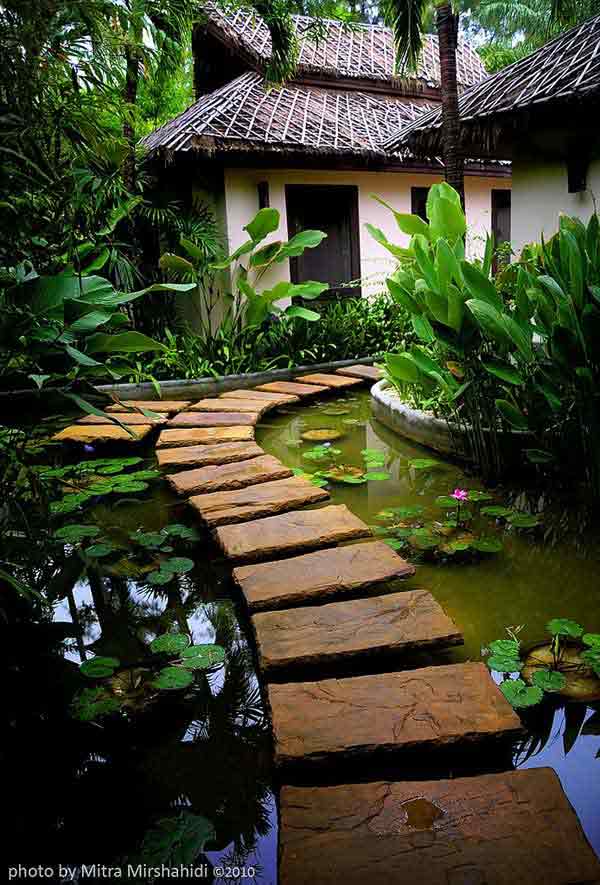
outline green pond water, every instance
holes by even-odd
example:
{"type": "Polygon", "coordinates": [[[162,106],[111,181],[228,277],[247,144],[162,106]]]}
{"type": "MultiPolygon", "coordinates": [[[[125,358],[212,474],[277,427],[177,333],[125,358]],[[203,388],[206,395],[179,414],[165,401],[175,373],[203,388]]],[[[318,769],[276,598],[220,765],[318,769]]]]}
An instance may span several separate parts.
{"type": "MultiPolygon", "coordinates": [[[[63,642],[48,639],[48,626],[34,631],[24,624],[4,638],[11,673],[5,705],[7,732],[3,758],[4,776],[13,802],[5,836],[12,864],[112,864],[158,858],[157,833],[177,833],[178,859],[194,853],[200,881],[277,883],[277,784],[271,768],[271,743],[245,617],[225,564],[206,534],[192,544],[176,546],[175,555],[193,558],[196,567],[165,587],[151,586],[137,570],[132,552],[98,561],[98,568],[82,575],[70,593],[59,593],[53,620],[75,633],[63,642]],[[188,692],[166,692],[146,707],[133,693],[128,715],[93,722],[75,721],[68,705],[83,681],[78,669],[83,655],[115,655],[124,666],[135,667],[156,635],[176,627],[191,634],[193,643],[215,642],[226,648],[226,664],[196,678],[188,692]]],[[[522,625],[524,641],[543,639],[545,622],[554,617],[575,618],[590,632],[600,632],[599,583],[600,535],[576,506],[550,505],[541,492],[527,495],[508,487],[493,490],[493,502],[544,515],[538,528],[525,531],[506,528],[484,517],[474,519],[473,532],[502,540],[503,552],[460,562],[451,557],[433,561],[428,553],[416,554],[417,574],[401,586],[428,588],[464,632],[465,646],[424,656],[417,664],[481,660],[485,644],[503,636],[506,625],[522,625]]],[[[423,507],[422,521],[446,519],[435,500],[457,488],[482,490],[481,481],[442,461],[434,469],[416,470],[408,462],[432,455],[395,436],[371,417],[369,395],[361,391],[265,416],[257,432],[258,443],[285,463],[311,472],[324,466],[302,458],[315,444],[299,439],[304,431],[330,427],[344,435],[331,445],[341,450],[337,461],[362,467],[362,449],[378,450],[390,478],[357,485],[330,484],[331,503],[344,503],[372,527],[386,524],[377,515],[388,507],[423,507]]],[[[523,715],[529,737],[512,747],[512,760],[519,767],[551,766],[557,773],[595,850],[600,853],[600,705],[545,703],[523,715]]],[[[193,515],[157,480],[145,494],[105,497],[69,521],[96,523],[115,543],[125,545],[132,530],[156,531],[174,523],[194,526],[193,515]]],[[[26,537],[14,537],[4,546],[23,579],[57,571],[56,553],[26,537]]],[[[419,771],[402,771],[401,762],[386,776],[409,777],[448,775],[506,768],[511,758],[489,749],[456,768],[438,772],[428,755],[419,761],[419,771]]],[[[323,772],[329,780],[378,778],[380,771],[366,768],[342,775],[323,772]]],[[[150,446],[143,467],[155,465],[150,446]]]]}

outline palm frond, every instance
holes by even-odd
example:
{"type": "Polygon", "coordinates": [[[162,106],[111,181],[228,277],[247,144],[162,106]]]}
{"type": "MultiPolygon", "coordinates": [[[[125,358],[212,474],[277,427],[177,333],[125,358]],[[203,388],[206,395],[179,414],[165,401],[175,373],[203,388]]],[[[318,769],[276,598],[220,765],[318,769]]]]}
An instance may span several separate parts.
{"type": "Polygon", "coordinates": [[[380,4],[380,11],[386,24],[392,29],[396,52],[395,69],[397,73],[416,70],[423,44],[424,26],[425,15],[429,0],[383,0],[380,4]]]}

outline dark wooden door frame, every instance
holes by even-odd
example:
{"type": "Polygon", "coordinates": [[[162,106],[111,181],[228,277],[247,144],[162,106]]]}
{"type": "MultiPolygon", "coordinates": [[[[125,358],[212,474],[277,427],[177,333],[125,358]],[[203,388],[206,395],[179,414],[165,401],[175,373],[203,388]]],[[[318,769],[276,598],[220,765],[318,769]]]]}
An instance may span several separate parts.
{"type": "MultiPolygon", "coordinates": [[[[357,185],[313,184],[296,183],[285,185],[286,212],[288,229],[288,236],[290,240],[298,231],[289,210],[290,202],[289,198],[294,192],[311,190],[315,195],[315,199],[319,197],[319,190],[324,198],[333,191],[343,191],[350,196],[349,204],[350,212],[349,226],[350,230],[350,251],[351,279],[358,280],[361,276],[360,239],[359,214],[359,189],[357,185]]],[[[298,259],[291,257],[290,262],[290,278],[293,283],[299,282],[298,259]]],[[[361,286],[351,289],[354,297],[362,297],[361,286]]]]}

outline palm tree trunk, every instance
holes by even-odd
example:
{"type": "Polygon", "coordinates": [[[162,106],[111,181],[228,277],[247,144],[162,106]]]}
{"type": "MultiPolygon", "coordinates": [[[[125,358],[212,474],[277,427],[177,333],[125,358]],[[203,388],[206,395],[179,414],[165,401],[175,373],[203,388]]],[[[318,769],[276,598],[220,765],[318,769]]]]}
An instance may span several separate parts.
{"type": "Polygon", "coordinates": [[[459,193],[464,209],[464,160],[460,146],[460,134],[456,54],[458,34],[458,19],[449,3],[436,7],[436,20],[438,35],[441,82],[443,154],[446,181],[459,193]]]}

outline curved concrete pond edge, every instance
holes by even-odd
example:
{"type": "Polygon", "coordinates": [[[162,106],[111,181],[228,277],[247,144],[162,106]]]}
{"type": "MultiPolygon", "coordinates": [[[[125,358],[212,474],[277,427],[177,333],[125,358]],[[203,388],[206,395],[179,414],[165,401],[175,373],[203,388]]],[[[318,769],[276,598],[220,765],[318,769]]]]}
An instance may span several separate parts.
{"type": "Polygon", "coordinates": [[[380,380],[371,389],[372,411],[377,420],[397,434],[445,455],[465,456],[461,433],[458,429],[454,430],[449,422],[425,412],[412,408],[402,401],[399,395],[387,380],[380,380]]]}

